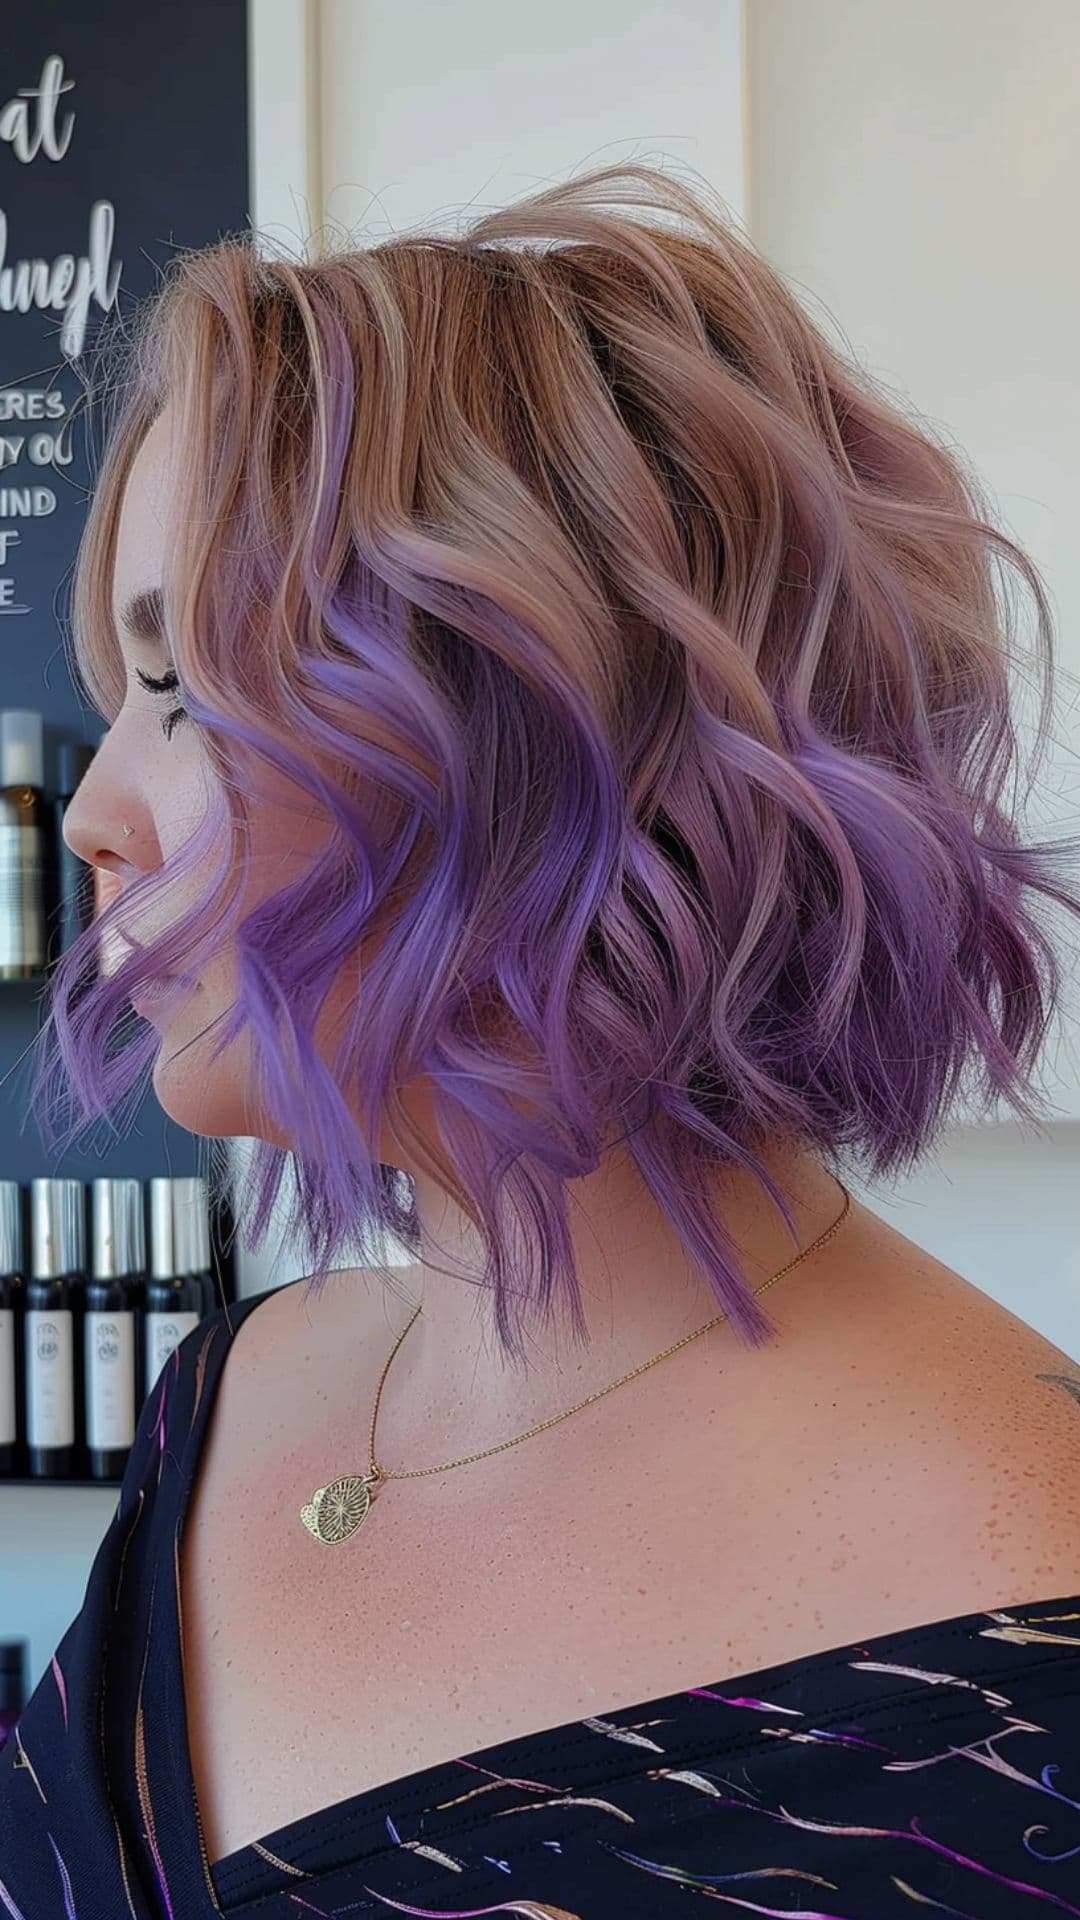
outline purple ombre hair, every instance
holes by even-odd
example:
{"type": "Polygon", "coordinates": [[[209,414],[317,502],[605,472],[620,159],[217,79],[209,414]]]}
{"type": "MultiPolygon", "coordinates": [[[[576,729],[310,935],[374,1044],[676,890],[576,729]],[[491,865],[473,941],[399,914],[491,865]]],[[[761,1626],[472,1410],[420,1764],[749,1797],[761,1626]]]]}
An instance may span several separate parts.
{"type": "Polygon", "coordinates": [[[751,1169],[796,1235],[786,1197],[757,1155],[772,1141],[801,1142],[834,1168],[850,1149],[878,1176],[907,1167],[929,1147],[956,1094],[1005,1100],[1033,1120],[1031,1073],[1062,986],[1060,956],[1035,911],[1053,902],[1080,919],[1075,842],[1028,843],[1001,801],[1019,754],[1008,683],[1017,632],[1001,562],[1031,590],[1042,691],[1036,765],[1053,708],[1052,615],[1035,565],[994,525],[963,462],[834,349],[706,189],[639,163],[592,171],[474,220],[462,237],[417,232],[308,261],[261,258],[250,233],[175,257],[120,347],[108,437],[74,576],[75,667],[106,718],[122,704],[125,676],[112,621],[112,561],[123,487],[140,440],[168,398],[186,451],[167,582],[172,660],[216,778],[207,817],[189,842],[124,896],[133,912],[200,870],[204,898],[110,977],[92,977],[103,917],[58,964],[33,1100],[50,1147],[141,1091],[158,1035],[123,1029],[130,991],[162,969],[193,969],[232,940],[240,992],[217,1045],[249,1027],[259,1101],[291,1147],[257,1142],[236,1217],[247,1247],[260,1245],[290,1156],[297,1182],[289,1226],[321,1270],[358,1237],[416,1242],[409,1190],[377,1158],[384,1124],[437,1176],[481,1232],[503,1350],[520,1362],[526,1314],[564,1308],[583,1335],[565,1184],[621,1142],[740,1336],[755,1345],[771,1331],[711,1197],[723,1165],[751,1169]],[[296,784],[332,829],[307,874],[245,913],[246,827],[268,770],[296,784]],[[313,1023],[342,968],[355,971],[347,1029],[333,1058],[319,1057],[313,1023]],[[432,1086],[438,1137],[418,1139],[397,1092],[419,1076],[432,1086]]]}

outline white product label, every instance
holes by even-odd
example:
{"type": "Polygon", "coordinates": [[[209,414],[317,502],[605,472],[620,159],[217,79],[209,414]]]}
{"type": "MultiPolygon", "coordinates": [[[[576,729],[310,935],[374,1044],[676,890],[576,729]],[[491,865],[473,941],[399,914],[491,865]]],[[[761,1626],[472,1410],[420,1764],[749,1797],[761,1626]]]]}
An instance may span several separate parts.
{"type": "Polygon", "coordinates": [[[13,1309],[0,1309],[0,1446],[12,1446],[16,1438],[15,1371],[15,1327],[13,1309]]]}
{"type": "Polygon", "coordinates": [[[26,1342],[28,1423],[28,1443],[33,1448],[61,1448],[73,1446],[75,1437],[74,1408],[74,1362],[72,1314],[70,1309],[46,1310],[31,1309],[26,1312],[26,1342]]]}
{"type": "Polygon", "coordinates": [[[130,1447],[134,1439],[136,1414],[134,1314],[130,1311],[88,1311],[85,1316],[85,1357],[87,1444],[91,1449],[122,1449],[130,1447]]]}
{"type": "Polygon", "coordinates": [[[149,1312],[146,1317],[146,1387],[148,1392],[157,1379],[162,1367],[182,1340],[199,1324],[200,1315],[195,1312],[184,1311],[173,1313],[149,1312]]]}

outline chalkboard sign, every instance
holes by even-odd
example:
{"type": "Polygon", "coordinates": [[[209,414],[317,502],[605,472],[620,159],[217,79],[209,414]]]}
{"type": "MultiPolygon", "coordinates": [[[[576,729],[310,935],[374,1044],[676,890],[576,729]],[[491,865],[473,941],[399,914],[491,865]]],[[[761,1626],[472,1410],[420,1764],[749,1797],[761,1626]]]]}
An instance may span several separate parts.
{"type": "MultiPolygon", "coordinates": [[[[43,715],[45,796],[54,796],[62,742],[98,743],[105,723],[79,696],[69,673],[62,634],[70,616],[70,578],[93,478],[90,450],[100,448],[101,422],[87,423],[82,392],[96,336],[153,291],[171,254],[246,228],[249,223],[248,48],[246,0],[189,0],[168,8],[137,0],[5,0],[0,12],[0,708],[34,708],[43,715]]],[[[0,980],[0,1178],[27,1182],[36,1175],[185,1174],[197,1171],[197,1140],[165,1115],[150,1087],[131,1128],[118,1139],[105,1135],[47,1165],[36,1125],[25,1120],[28,1050],[41,1023],[42,981],[0,980]]]]}

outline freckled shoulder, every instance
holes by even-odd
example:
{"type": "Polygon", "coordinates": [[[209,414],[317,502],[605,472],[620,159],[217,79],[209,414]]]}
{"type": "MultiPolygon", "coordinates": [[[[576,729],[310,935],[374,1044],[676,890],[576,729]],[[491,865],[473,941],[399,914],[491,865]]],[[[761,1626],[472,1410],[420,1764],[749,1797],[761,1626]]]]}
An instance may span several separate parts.
{"type": "MultiPolygon", "coordinates": [[[[844,1547],[853,1632],[1080,1590],[1080,1364],[978,1287],[862,1207],[852,1233],[805,1269],[801,1285],[769,1294],[780,1338],[753,1357],[727,1353],[719,1400],[702,1363],[703,1421],[722,1435],[724,1473],[712,1476],[705,1447],[680,1477],[685,1495],[667,1502],[672,1528],[699,1526],[703,1500],[715,1506],[716,1538],[726,1538],[733,1522],[731,1449],[745,1462],[758,1509],[772,1516],[756,1537],[763,1570],[798,1532],[801,1553],[833,1554],[833,1529],[844,1547]]],[[[330,1407],[357,1406],[362,1429],[390,1333],[380,1281],[347,1276],[314,1295],[298,1280],[262,1303],[239,1328],[224,1376],[203,1473],[209,1488],[253,1475],[270,1448],[301,1454],[330,1407]],[[369,1334],[375,1359],[361,1367],[369,1334]]]]}
{"type": "Polygon", "coordinates": [[[331,1313],[348,1314],[351,1319],[369,1297],[368,1290],[358,1283],[359,1269],[328,1274],[317,1291],[308,1275],[265,1291],[258,1304],[244,1314],[245,1298],[239,1302],[241,1313],[233,1335],[230,1365],[235,1360],[237,1371],[257,1365],[260,1359],[273,1355],[285,1341],[294,1353],[298,1341],[305,1345],[331,1313]]]}
{"type": "Polygon", "coordinates": [[[1034,1328],[975,1288],[976,1301],[969,1306],[962,1331],[960,1403],[968,1429],[986,1449],[984,1484],[998,1503],[999,1526],[992,1530],[1006,1552],[1019,1560],[1015,1577],[1034,1593],[1041,1583],[1052,1591],[1080,1590],[1080,1365],[1034,1328]]]}
{"type": "Polygon", "coordinates": [[[872,1257],[864,1317],[851,1316],[851,1332],[840,1335],[870,1386],[864,1406],[872,1409],[883,1505],[892,1486],[922,1507],[922,1525],[936,1542],[942,1566],[943,1596],[985,1593],[986,1603],[1080,1592],[1080,1364],[982,1289],[881,1222],[868,1231],[868,1250],[880,1252],[880,1294],[875,1304],[872,1257]]]}
{"type": "Polygon", "coordinates": [[[370,1332],[379,1331],[385,1347],[389,1334],[378,1276],[363,1269],[345,1269],[328,1274],[320,1289],[313,1292],[308,1275],[271,1290],[235,1326],[220,1381],[214,1424],[217,1433],[231,1430],[234,1421],[265,1414],[269,1404],[302,1398],[306,1389],[336,1379],[354,1363],[370,1332]]]}

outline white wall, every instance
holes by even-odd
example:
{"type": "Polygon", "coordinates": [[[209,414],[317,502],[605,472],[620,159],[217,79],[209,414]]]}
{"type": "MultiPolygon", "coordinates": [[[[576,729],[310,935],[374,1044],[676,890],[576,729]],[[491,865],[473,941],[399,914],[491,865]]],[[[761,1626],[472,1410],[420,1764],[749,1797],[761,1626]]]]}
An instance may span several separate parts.
{"type": "Polygon", "coordinates": [[[29,1640],[29,1684],[35,1686],[59,1641],[80,1606],[93,1557],[116,1509],[117,1487],[66,1488],[57,1486],[5,1487],[0,1482],[0,1638],[29,1640]]]}
{"type": "Polygon", "coordinates": [[[544,7],[508,7],[499,0],[409,0],[322,0],[319,166],[326,218],[376,238],[419,221],[440,223],[514,198],[551,180],[619,159],[676,160],[698,169],[738,212],[743,200],[741,11],[736,0],[678,0],[675,9],[659,0],[551,0],[544,7]]]}

